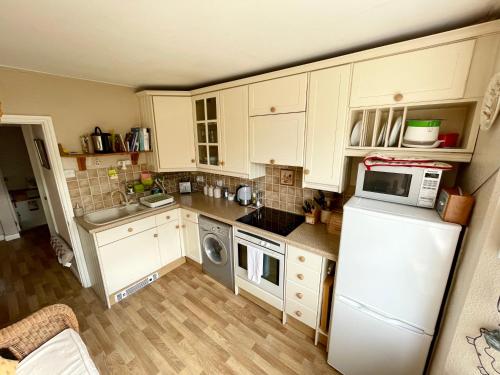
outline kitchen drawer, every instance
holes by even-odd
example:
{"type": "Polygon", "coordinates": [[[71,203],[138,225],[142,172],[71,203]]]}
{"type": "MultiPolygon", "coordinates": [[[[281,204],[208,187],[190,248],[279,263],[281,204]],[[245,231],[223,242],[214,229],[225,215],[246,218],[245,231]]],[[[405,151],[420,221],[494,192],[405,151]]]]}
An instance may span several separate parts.
{"type": "Polygon", "coordinates": [[[198,214],[192,211],[187,210],[183,209],[181,212],[182,220],[187,220],[196,223],[198,223],[198,214]]]}
{"type": "Polygon", "coordinates": [[[314,254],[308,251],[289,245],[287,250],[288,252],[288,261],[296,263],[304,266],[312,270],[317,272],[321,272],[322,262],[322,258],[320,255],[314,254]]]}
{"type": "Polygon", "coordinates": [[[286,297],[287,301],[293,301],[301,304],[313,311],[317,312],[318,298],[318,290],[312,290],[296,283],[292,281],[288,280],[286,288],[286,297]]]}
{"type": "Polygon", "coordinates": [[[307,77],[307,73],[294,75],[256,83],[249,85],[249,112],[250,116],[265,115],[270,115],[284,113],[301,112],[305,111],[306,107],[307,77]]]}
{"type": "Polygon", "coordinates": [[[286,300],[286,313],[305,324],[315,329],[316,327],[317,313],[301,304],[291,300],[286,300]]]}
{"type": "Polygon", "coordinates": [[[173,210],[167,211],[162,213],[155,216],[156,218],[156,225],[159,226],[170,222],[178,219],[179,211],[179,209],[175,209],[173,210]]]}
{"type": "Polygon", "coordinates": [[[321,272],[312,270],[299,264],[292,262],[287,262],[287,280],[290,280],[302,286],[304,286],[312,290],[318,290],[320,281],[321,272]]]}
{"type": "Polygon", "coordinates": [[[96,236],[98,245],[101,246],[111,243],[135,234],[146,230],[152,228],[156,227],[156,221],[154,215],[146,218],[139,220],[97,233],[96,236]]]}

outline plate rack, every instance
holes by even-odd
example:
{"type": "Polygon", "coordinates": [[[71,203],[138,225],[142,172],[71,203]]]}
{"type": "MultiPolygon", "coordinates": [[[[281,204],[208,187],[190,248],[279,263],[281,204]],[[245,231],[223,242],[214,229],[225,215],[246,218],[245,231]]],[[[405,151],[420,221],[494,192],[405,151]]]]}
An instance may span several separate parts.
{"type": "Polygon", "coordinates": [[[351,108],[349,119],[349,130],[346,135],[346,156],[364,156],[371,151],[382,151],[389,154],[399,155],[411,153],[422,156],[423,153],[432,154],[432,158],[436,160],[463,161],[470,161],[474,148],[479,128],[479,116],[480,98],[476,99],[460,100],[437,103],[428,103],[362,108],[351,108]],[[404,134],[406,130],[406,122],[410,119],[441,119],[440,134],[449,133],[459,133],[459,139],[456,147],[444,148],[427,148],[407,147],[403,146],[404,134]],[[359,137],[351,137],[353,130],[356,134],[359,130],[359,137]],[[359,138],[359,142],[351,143],[352,138],[359,138]]]}

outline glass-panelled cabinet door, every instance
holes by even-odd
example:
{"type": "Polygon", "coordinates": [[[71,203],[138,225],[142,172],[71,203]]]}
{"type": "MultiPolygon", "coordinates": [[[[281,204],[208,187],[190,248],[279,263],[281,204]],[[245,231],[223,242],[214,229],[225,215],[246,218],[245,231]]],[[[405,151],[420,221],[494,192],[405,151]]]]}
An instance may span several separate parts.
{"type": "Polygon", "coordinates": [[[217,168],[220,166],[219,153],[219,143],[218,112],[217,107],[218,103],[218,99],[217,95],[211,94],[200,96],[194,98],[194,107],[196,127],[196,135],[198,159],[198,164],[202,166],[207,166],[217,168]]]}

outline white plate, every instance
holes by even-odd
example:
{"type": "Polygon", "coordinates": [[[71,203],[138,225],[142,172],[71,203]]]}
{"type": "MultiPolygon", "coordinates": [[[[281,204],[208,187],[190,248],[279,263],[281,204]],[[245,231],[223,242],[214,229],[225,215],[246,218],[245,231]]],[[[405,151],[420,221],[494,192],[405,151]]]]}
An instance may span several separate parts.
{"type": "Polygon", "coordinates": [[[438,140],[431,144],[415,144],[403,142],[402,144],[404,147],[413,148],[437,148],[443,142],[445,142],[442,140],[438,140]]]}
{"type": "Polygon", "coordinates": [[[383,146],[385,138],[385,135],[387,127],[387,121],[383,126],[379,134],[379,136],[377,140],[376,146],[379,147],[379,146],[383,146]]]}
{"type": "Polygon", "coordinates": [[[362,120],[359,120],[355,125],[353,128],[350,139],[350,145],[353,146],[359,146],[361,131],[362,120]]]}
{"type": "Polygon", "coordinates": [[[390,138],[389,136],[388,146],[390,147],[394,146],[397,142],[398,136],[401,128],[402,122],[402,116],[399,116],[396,120],[391,131],[390,138]]]}

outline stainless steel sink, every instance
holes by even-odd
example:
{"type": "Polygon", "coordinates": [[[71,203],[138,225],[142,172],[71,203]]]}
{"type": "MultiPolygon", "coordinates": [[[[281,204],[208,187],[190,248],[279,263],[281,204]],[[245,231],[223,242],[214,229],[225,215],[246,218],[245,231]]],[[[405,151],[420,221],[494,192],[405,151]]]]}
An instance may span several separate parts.
{"type": "Polygon", "coordinates": [[[85,221],[91,224],[98,225],[102,225],[110,223],[124,218],[130,216],[140,213],[148,209],[149,208],[138,203],[134,203],[118,207],[111,208],[97,211],[87,214],[83,217],[85,221]]]}

